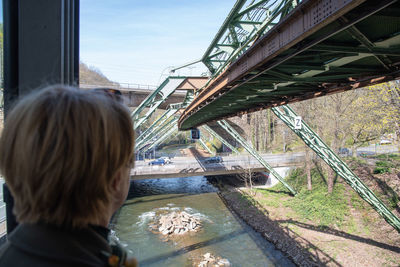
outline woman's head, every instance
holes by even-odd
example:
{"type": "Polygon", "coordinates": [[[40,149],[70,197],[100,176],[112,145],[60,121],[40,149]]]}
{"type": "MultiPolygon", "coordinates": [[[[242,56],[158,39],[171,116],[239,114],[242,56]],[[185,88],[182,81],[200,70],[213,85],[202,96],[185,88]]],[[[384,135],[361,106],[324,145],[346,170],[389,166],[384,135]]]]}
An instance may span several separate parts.
{"type": "Polygon", "coordinates": [[[14,212],[19,222],[35,223],[42,222],[71,227],[83,227],[98,220],[108,212],[113,201],[113,184],[117,176],[125,172],[132,159],[134,144],[134,135],[132,122],[128,110],[120,103],[100,92],[79,90],[62,86],[52,86],[29,95],[20,100],[7,117],[0,141],[0,169],[14,197],[15,203],[14,212]]]}

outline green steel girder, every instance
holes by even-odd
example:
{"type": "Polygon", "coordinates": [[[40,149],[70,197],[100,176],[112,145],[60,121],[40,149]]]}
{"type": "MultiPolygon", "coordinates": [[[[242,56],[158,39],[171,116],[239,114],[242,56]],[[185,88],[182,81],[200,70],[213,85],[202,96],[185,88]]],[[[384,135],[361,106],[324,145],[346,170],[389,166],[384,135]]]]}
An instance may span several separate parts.
{"type": "Polygon", "coordinates": [[[248,152],[250,154],[255,158],[276,178],[294,195],[296,195],[296,191],[288,184],[287,184],[281,176],[261,157],[256,150],[252,148],[252,147],[228,122],[224,120],[221,120],[217,122],[217,123],[230,134],[233,138],[241,144],[248,152]]]}
{"type": "Polygon", "coordinates": [[[199,140],[198,138],[200,144],[206,149],[209,154],[214,154],[206,144],[203,137],[201,135],[199,140]]]}
{"type": "Polygon", "coordinates": [[[202,61],[210,70],[214,77],[220,73],[225,67],[243,53],[250,45],[254,40],[267,31],[281,19],[289,13],[300,1],[288,0],[237,0],[231,11],[203,56],[202,61]]]}
{"type": "Polygon", "coordinates": [[[286,106],[274,107],[272,110],[278,118],[279,118],[295,133],[322,159],[340,176],[367,202],[392,226],[400,233],[400,219],[393,214],[385,205],[353,172],[321,139],[304,121],[302,122],[301,129],[295,129],[294,123],[297,115],[289,106],[285,105],[286,106]]]}
{"type": "Polygon", "coordinates": [[[157,131],[152,132],[147,138],[143,140],[138,144],[135,147],[136,150],[140,150],[140,149],[154,138],[159,139],[160,136],[164,134],[176,124],[178,119],[177,117],[166,122],[160,127],[157,130],[157,131]]]}
{"type": "Polygon", "coordinates": [[[155,121],[154,121],[152,125],[148,128],[137,138],[135,143],[136,143],[138,147],[143,141],[143,140],[147,140],[149,137],[151,135],[159,129],[170,117],[174,116],[179,109],[170,109],[165,112],[164,112],[162,116],[155,121]]]}
{"type": "Polygon", "coordinates": [[[325,45],[319,44],[321,45],[317,45],[310,48],[309,51],[323,52],[340,53],[363,53],[376,55],[395,56],[400,56],[400,47],[394,48],[396,47],[387,48],[373,47],[369,48],[362,46],[355,46],[337,45],[339,44],[333,45],[325,45]]]}
{"type": "Polygon", "coordinates": [[[237,154],[239,154],[238,150],[233,146],[217,133],[208,126],[209,125],[204,124],[202,127],[207,131],[213,136],[223,143],[226,146],[233,152],[237,154]]]}
{"type": "MultiPolygon", "coordinates": [[[[387,17],[381,13],[394,8],[399,9],[400,1],[388,0],[377,1],[369,0],[362,1],[354,0],[342,2],[343,8],[337,8],[339,19],[335,19],[333,15],[321,20],[320,25],[304,30],[302,23],[313,17],[313,11],[312,6],[319,5],[320,1],[308,1],[291,12],[282,23],[278,23],[273,30],[262,36],[254,43],[253,47],[227,67],[221,75],[212,79],[204,88],[205,92],[199,92],[198,96],[184,113],[179,123],[182,129],[189,129],[203,124],[209,121],[215,120],[287,103],[294,102],[344,90],[348,90],[399,78],[399,67],[394,63],[390,65],[385,61],[386,57],[392,62],[399,62],[400,58],[397,54],[400,48],[400,16],[387,17]],[[354,25],[366,38],[355,39],[346,29],[354,25]],[[300,30],[298,39],[290,38],[292,26],[300,30]],[[398,68],[394,71],[387,70],[374,55],[383,56],[381,61],[391,68],[398,68]],[[288,75],[284,78],[277,77],[268,73],[270,70],[288,75]],[[313,51],[313,47],[317,50],[328,50],[335,46],[344,51],[313,51]],[[247,99],[246,93],[252,86],[256,91],[247,94],[254,98],[247,99]],[[283,40],[291,41],[290,45],[285,46],[283,40]],[[291,19],[298,19],[297,23],[290,24],[291,19]],[[307,86],[311,87],[309,91],[302,89],[307,86]],[[277,52],[265,58],[268,53],[277,52]],[[343,18],[349,21],[344,23],[343,18]]],[[[321,12],[329,12],[329,7],[321,5],[321,12]]]]}
{"type": "Polygon", "coordinates": [[[143,122],[147,120],[158,107],[165,101],[186,78],[187,77],[178,77],[170,76],[165,79],[163,83],[146,98],[132,113],[131,116],[133,120],[134,124],[134,128],[137,129],[143,122]],[[139,115],[145,108],[149,108],[149,109],[144,116],[139,115]]]}
{"type": "Polygon", "coordinates": [[[176,132],[178,131],[178,127],[176,123],[171,125],[173,126],[172,127],[162,135],[152,144],[145,150],[147,151],[153,149],[153,147],[157,146],[157,145],[162,143],[163,142],[172,135],[176,132]]]}
{"type": "MultiPolygon", "coordinates": [[[[181,103],[177,103],[171,104],[169,105],[169,109],[159,118],[147,129],[136,139],[136,143],[135,147],[136,149],[142,146],[142,145],[150,140],[161,131],[163,127],[165,127],[164,123],[171,123],[167,121],[176,114],[178,110],[187,107],[188,104],[193,100],[194,96],[193,92],[189,90],[188,90],[185,97],[183,102],[181,103]]],[[[145,118],[148,119],[148,117],[145,118]]]]}

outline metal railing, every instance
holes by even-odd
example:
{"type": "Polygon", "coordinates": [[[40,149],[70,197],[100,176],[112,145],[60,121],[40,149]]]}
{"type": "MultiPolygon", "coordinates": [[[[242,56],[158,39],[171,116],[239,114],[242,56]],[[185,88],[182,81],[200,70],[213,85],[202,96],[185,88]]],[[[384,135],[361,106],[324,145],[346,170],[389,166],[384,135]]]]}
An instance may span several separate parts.
{"type": "Polygon", "coordinates": [[[117,83],[113,84],[80,84],[79,87],[82,88],[89,89],[96,88],[100,88],[104,87],[121,90],[147,90],[145,91],[152,90],[150,91],[157,89],[157,86],[153,85],[134,84],[126,83],[117,83]]]}

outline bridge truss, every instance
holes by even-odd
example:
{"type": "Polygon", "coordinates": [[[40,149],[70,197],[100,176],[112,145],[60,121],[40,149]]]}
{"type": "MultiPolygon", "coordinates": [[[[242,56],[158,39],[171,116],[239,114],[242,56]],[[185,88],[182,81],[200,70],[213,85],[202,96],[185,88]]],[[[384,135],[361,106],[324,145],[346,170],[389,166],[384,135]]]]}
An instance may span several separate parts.
{"type": "MultiPolygon", "coordinates": [[[[178,122],[180,130],[185,130],[202,125],[205,130],[225,144],[230,144],[204,123],[214,120],[267,169],[295,196],[296,193],[251,146],[223,118],[269,108],[342,178],[392,226],[400,233],[400,221],[327,145],[321,139],[305,122],[298,130],[294,125],[295,112],[286,104],[292,102],[356,88],[393,79],[400,76],[399,66],[395,63],[400,61],[400,4],[395,0],[351,0],[347,1],[329,0],[316,1],[312,0],[258,0],[238,0],[203,56],[202,61],[208,68],[212,76],[202,88],[196,91],[196,97],[186,108],[178,122]],[[387,25],[375,24],[380,20],[386,21],[387,25]]],[[[139,137],[148,141],[157,136],[157,144],[178,130],[174,125],[178,119],[164,120],[165,126],[151,126],[153,134],[139,137]]],[[[148,100],[146,105],[158,105],[157,101],[148,100]]],[[[139,140],[141,145],[146,142],[139,140]]],[[[148,118],[147,113],[143,120],[148,118]]],[[[237,151],[233,146],[232,151],[237,151]]]]}

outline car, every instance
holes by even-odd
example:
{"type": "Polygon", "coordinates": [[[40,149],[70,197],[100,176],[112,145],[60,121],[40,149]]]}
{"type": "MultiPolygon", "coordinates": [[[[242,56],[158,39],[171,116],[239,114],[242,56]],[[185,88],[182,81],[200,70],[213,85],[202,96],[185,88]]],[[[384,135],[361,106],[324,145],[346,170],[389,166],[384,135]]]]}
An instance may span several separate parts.
{"type": "Polygon", "coordinates": [[[357,155],[361,157],[367,157],[375,155],[376,153],[372,151],[357,151],[357,155]]]}
{"type": "Polygon", "coordinates": [[[219,163],[223,162],[223,161],[222,157],[218,156],[214,156],[216,157],[211,157],[204,160],[204,163],[219,163]]]}
{"type": "Polygon", "coordinates": [[[341,156],[352,156],[352,151],[347,148],[342,148],[344,147],[340,148],[339,147],[338,154],[341,156]]]}
{"type": "Polygon", "coordinates": [[[161,158],[157,158],[159,159],[156,159],[148,163],[148,165],[165,165],[166,163],[167,162],[163,159],[161,158]]]}
{"type": "Polygon", "coordinates": [[[161,160],[162,158],[165,162],[165,164],[170,164],[171,163],[171,159],[168,157],[160,157],[161,160]]]}

